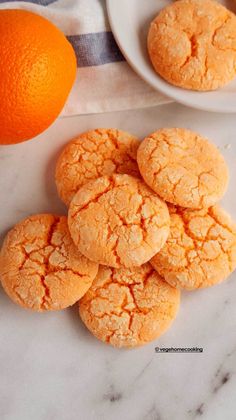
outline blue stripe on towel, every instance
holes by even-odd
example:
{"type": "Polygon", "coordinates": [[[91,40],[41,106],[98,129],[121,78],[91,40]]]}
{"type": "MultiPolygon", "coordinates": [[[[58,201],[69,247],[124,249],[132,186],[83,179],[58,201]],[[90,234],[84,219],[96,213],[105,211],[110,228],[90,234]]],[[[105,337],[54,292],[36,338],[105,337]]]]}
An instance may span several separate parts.
{"type": "Polygon", "coordinates": [[[98,66],[109,63],[123,61],[125,60],[113,36],[112,32],[100,32],[96,33],[92,33],[77,35],[72,35],[67,37],[70,42],[74,48],[76,55],[79,68],[80,67],[98,66]]]}
{"type": "Polygon", "coordinates": [[[32,3],[40,5],[46,6],[58,0],[0,0],[0,3],[19,1],[23,1],[32,3]]]}

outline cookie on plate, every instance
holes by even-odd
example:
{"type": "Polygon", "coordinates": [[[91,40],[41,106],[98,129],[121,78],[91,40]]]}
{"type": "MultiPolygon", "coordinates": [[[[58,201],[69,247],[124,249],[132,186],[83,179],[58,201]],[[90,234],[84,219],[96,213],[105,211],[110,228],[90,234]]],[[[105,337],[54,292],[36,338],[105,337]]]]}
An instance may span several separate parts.
{"type": "Polygon", "coordinates": [[[151,260],[151,263],[160,275],[170,284],[175,287],[191,290],[212,286],[226,279],[236,267],[236,226],[231,220],[229,216],[218,206],[213,207],[196,211],[173,207],[169,207],[171,220],[170,234],[166,243],[162,250],[151,260]]]}
{"type": "Polygon", "coordinates": [[[162,248],[169,234],[169,212],[166,204],[139,179],[126,175],[113,174],[110,177],[106,176],[90,182],[81,187],[74,197],[69,207],[68,224],[71,235],[80,252],[93,261],[113,267],[127,267],[140,266],[146,262],[162,248]]]}
{"type": "Polygon", "coordinates": [[[150,58],[154,68],[159,75],[172,84],[187,89],[202,91],[208,91],[217,89],[225,85],[235,78],[236,74],[236,16],[216,1],[210,0],[179,0],[164,8],[153,21],[150,26],[147,43],[150,58]]]}
{"type": "Polygon", "coordinates": [[[172,287],[161,278],[148,262],[140,268],[126,269],[117,269],[100,266],[98,274],[89,290],[79,302],[79,310],[81,318],[89,330],[99,339],[116,347],[136,347],[147,343],[157,338],[166,331],[176,316],[178,311],[180,299],[180,294],[178,290],[172,287]]]}
{"type": "Polygon", "coordinates": [[[66,217],[47,214],[41,214],[32,216],[20,222],[8,233],[3,244],[0,255],[0,279],[3,287],[10,298],[16,303],[23,307],[37,311],[56,310],[65,308],[73,304],[81,298],[90,286],[98,271],[98,265],[90,261],[77,250],[69,234],[66,217]]]}
{"type": "Polygon", "coordinates": [[[139,176],[138,165],[137,167],[136,157],[139,141],[136,137],[126,132],[119,130],[118,129],[96,129],[81,134],[66,145],[57,162],[55,178],[58,191],[60,197],[65,204],[69,205],[74,195],[81,186],[91,180],[104,175],[110,175],[113,173],[124,173],[135,176],[139,176]]]}
{"type": "Polygon", "coordinates": [[[161,197],[166,201],[183,207],[192,208],[210,207],[222,198],[227,188],[229,177],[227,165],[223,157],[217,148],[206,139],[196,133],[186,129],[178,128],[168,128],[156,131],[141,142],[138,152],[137,159],[141,175],[147,184],[161,197]]]}

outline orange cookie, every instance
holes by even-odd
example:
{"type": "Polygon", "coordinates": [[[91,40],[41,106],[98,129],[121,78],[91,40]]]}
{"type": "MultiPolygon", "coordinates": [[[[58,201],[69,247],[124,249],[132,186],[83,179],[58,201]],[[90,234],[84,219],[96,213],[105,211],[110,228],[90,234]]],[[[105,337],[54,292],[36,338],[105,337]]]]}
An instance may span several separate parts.
{"type": "Polygon", "coordinates": [[[127,269],[117,269],[101,266],[97,276],[89,290],[80,301],[79,306],[80,315],[87,328],[99,339],[116,347],[133,347],[142,345],[151,341],[157,338],[164,333],[176,316],[179,307],[180,297],[179,291],[166,283],[153,269],[148,263],[139,268],[127,269]]]}
{"type": "Polygon", "coordinates": [[[142,176],[148,185],[161,197],[165,200],[176,205],[189,208],[194,208],[209,207],[215,204],[222,197],[226,190],[229,178],[227,166],[223,157],[217,148],[206,139],[195,133],[185,129],[175,128],[170,128],[166,129],[162,129],[148,136],[140,145],[138,152],[137,159],[140,171],[142,176]]]}
{"type": "Polygon", "coordinates": [[[126,175],[113,174],[113,175],[99,178],[81,187],[74,197],[69,208],[68,223],[71,235],[80,252],[93,261],[113,267],[127,267],[140,266],[146,262],[160,250],[164,244],[169,233],[169,215],[167,205],[158,197],[139,179],[126,175]]]}
{"type": "Polygon", "coordinates": [[[225,279],[236,267],[236,225],[233,224],[229,216],[219,206],[215,206],[208,209],[204,209],[196,211],[178,208],[170,207],[171,219],[171,225],[170,234],[166,243],[162,250],[151,260],[152,265],[157,271],[167,282],[173,286],[189,290],[200,288],[208,287],[218,283],[225,279]]]}
{"type": "Polygon", "coordinates": [[[220,4],[212,0],[180,0],[170,5],[161,11],[151,24],[148,36],[148,49],[150,58],[154,68],[165,80],[174,85],[187,89],[201,91],[214,90],[225,85],[233,79],[236,75],[236,16],[220,4]]]}
{"type": "Polygon", "coordinates": [[[81,298],[90,286],[98,271],[98,265],[90,261],[78,252],[69,234],[66,217],[61,217],[47,214],[43,214],[30,217],[17,224],[6,236],[0,255],[0,278],[4,289],[11,299],[16,303],[24,307],[37,311],[56,310],[65,308],[73,304],[81,298]]]}
{"type": "Polygon", "coordinates": [[[56,168],[56,183],[59,195],[62,200],[65,204],[69,205],[74,195],[80,187],[89,181],[104,175],[110,175],[113,173],[126,173],[135,176],[139,175],[136,159],[136,155],[139,144],[139,140],[135,137],[124,131],[113,129],[96,129],[82,134],[68,144],[63,151],[58,160],[56,168]]]}

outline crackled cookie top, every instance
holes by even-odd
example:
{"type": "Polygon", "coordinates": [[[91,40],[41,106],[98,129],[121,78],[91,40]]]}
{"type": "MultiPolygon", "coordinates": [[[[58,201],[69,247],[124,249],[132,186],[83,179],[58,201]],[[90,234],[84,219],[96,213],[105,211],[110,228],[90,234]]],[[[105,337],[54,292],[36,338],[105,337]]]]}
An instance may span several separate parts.
{"type": "Polygon", "coordinates": [[[176,128],[169,128],[167,129],[162,129],[148,136],[140,145],[138,151],[137,160],[141,174],[147,184],[161,197],[165,200],[173,204],[189,208],[194,208],[209,207],[213,205],[221,199],[227,188],[229,176],[227,166],[223,157],[217,148],[206,139],[195,133],[186,129],[176,128]]]}
{"type": "Polygon", "coordinates": [[[155,69],[162,77],[172,84],[188,89],[203,91],[213,90],[223,86],[233,79],[236,75],[236,16],[220,4],[212,0],[180,0],[170,5],[161,11],[151,24],[148,36],[148,49],[150,58],[155,69]]]}
{"type": "Polygon", "coordinates": [[[170,325],[177,313],[180,300],[180,294],[178,290],[172,287],[162,279],[152,267],[151,265],[147,263],[141,267],[130,269],[117,269],[100,266],[98,274],[91,287],[79,303],[79,310],[81,318],[90,331],[99,339],[116,347],[135,347],[146,343],[159,337],[170,325]]]}
{"type": "Polygon", "coordinates": [[[151,264],[166,281],[173,286],[189,290],[211,286],[224,280],[236,267],[236,225],[232,223],[230,217],[218,206],[195,211],[171,207],[169,207],[171,220],[170,234],[166,243],[162,250],[151,260],[151,264]]]}
{"type": "Polygon", "coordinates": [[[16,303],[26,308],[38,311],[53,310],[62,309],[75,303],[87,291],[96,275],[98,270],[98,265],[90,261],[77,250],[69,234],[66,217],[62,217],[46,214],[32,216],[17,224],[6,236],[0,255],[0,277],[3,287],[11,299],[16,303]]]}
{"type": "Polygon", "coordinates": [[[104,175],[110,175],[113,173],[120,173],[138,176],[139,174],[136,158],[137,149],[139,144],[139,140],[135,136],[123,131],[115,129],[97,129],[83,133],[73,140],[69,142],[62,152],[58,160],[56,168],[56,183],[59,195],[64,202],[68,205],[76,192],[81,186],[91,180],[104,175]]]}
{"type": "Polygon", "coordinates": [[[68,223],[71,235],[80,252],[93,261],[114,267],[126,267],[139,266],[146,262],[160,250],[164,244],[169,233],[169,215],[167,205],[158,197],[140,180],[131,176],[115,174],[109,177],[102,177],[90,182],[82,187],[74,197],[69,208],[68,223]]]}

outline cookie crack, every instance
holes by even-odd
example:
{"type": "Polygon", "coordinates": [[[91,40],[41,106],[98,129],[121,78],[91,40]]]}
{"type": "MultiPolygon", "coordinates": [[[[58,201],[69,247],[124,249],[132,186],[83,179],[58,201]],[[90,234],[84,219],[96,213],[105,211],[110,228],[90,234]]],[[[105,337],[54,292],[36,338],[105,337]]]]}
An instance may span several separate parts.
{"type": "MultiPolygon", "coordinates": [[[[225,249],[222,242],[226,239],[218,234],[215,236],[211,234],[211,230],[215,228],[220,225],[222,228],[222,225],[217,218],[212,214],[213,210],[210,208],[207,212],[212,219],[212,223],[207,230],[203,238],[196,237],[193,232],[189,228],[189,224],[193,219],[193,217],[189,219],[185,217],[184,211],[177,210],[182,213],[181,218],[183,223],[184,229],[183,233],[181,238],[173,238],[171,242],[170,247],[174,244],[179,245],[184,252],[184,257],[186,259],[186,263],[181,266],[171,266],[171,272],[178,273],[184,272],[187,268],[191,267],[192,263],[197,261],[199,267],[203,273],[203,277],[198,286],[201,287],[204,282],[204,277],[208,278],[206,271],[202,268],[202,263],[210,261],[213,262],[218,260],[219,255],[209,257],[201,255],[201,252],[204,252],[203,247],[208,241],[212,241],[217,243],[220,248],[222,255],[222,257],[227,259],[228,263],[228,268],[231,273],[233,269],[233,263],[230,252],[230,249],[225,249]],[[193,248],[187,248],[183,244],[183,234],[187,236],[193,243],[193,248]],[[196,252],[196,256],[191,256],[188,254],[192,251],[196,252]]],[[[232,236],[233,234],[228,226],[223,225],[223,226],[232,236]]],[[[155,265],[158,268],[157,264],[154,257],[153,263],[155,269],[155,265]]],[[[163,274],[163,270],[160,270],[160,274],[163,274]]],[[[170,255],[170,250],[166,253],[170,255]]],[[[184,263],[184,259],[180,260],[184,263]]],[[[165,277],[165,269],[164,271],[164,275],[165,277]]],[[[236,238],[235,243],[236,245],[236,238]]],[[[157,258],[158,260],[158,253],[157,258]]]]}
{"type": "Polygon", "coordinates": [[[231,16],[230,15],[226,15],[222,23],[217,27],[215,29],[211,37],[211,40],[210,41],[212,45],[218,49],[219,49],[217,45],[216,47],[214,43],[215,41],[215,39],[219,30],[221,30],[226,23],[230,20],[231,20],[231,16]]]}
{"type": "Polygon", "coordinates": [[[97,194],[92,198],[86,204],[82,205],[79,206],[79,205],[74,204],[75,207],[79,207],[79,209],[70,216],[74,219],[75,218],[76,218],[81,211],[84,210],[88,209],[91,204],[94,204],[98,202],[99,198],[116,187],[114,180],[112,177],[109,177],[109,184],[103,191],[98,194],[97,194]]]}
{"type": "MultiPolygon", "coordinates": [[[[179,67],[180,70],[184,67],[190,62],[192,58],[197,57],[198,57],[198,49],[197,40],[195,35],[193,35],[189,37],[189,35],[187,35],[190,43],[191,49],[190,53],[186,58],[183,64],[180,66],[179,67]]],[[[187,34],[186,31],[185,33],[187,34]]]]}
{"type": "MultiPolygon", "coordinates": [[[[135,308],[129,309],[124,307],[127,305],[127,295],[125,295],[123,303],[116,308],[121,312],[123,311],[129,314],[132,313],[141,313],[145,314],[149,312],[150,308],[140,307],[135,296],[135,292],[133,289],[134,287],[141,286],[145,287],[147,283],[151,276],[155,273],[155,268],[151,267],[149,272],[146,273],[142,281],[129,283],[115,280],[114,275],[115,277],[115,269],[110,267],[111,273],[110,279],[102,285],[94,290],[88,293],[92,293],[91,299],[89,299],[90,309],[94,299],[98,298],[109,302],[109,297],[103,297],[97,295],[105,289],[108,289],[110,285],[116,284],[120,287],[126,288],[132,298],[135,308]]],[[[107,315],[111,314],[113,312],[109,312],[107,315]]]]}

